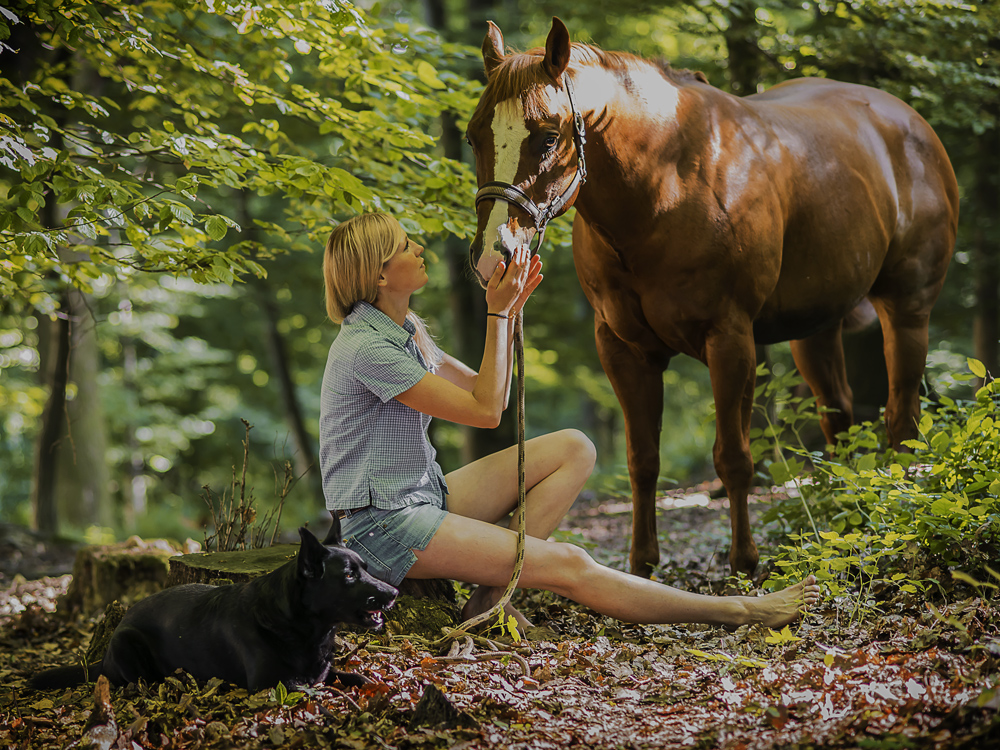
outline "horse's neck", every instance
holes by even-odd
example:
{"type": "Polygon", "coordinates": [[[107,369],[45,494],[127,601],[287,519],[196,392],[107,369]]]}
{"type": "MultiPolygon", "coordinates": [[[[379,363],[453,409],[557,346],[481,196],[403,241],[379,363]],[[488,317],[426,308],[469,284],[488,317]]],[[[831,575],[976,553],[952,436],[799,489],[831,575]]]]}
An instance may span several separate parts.
{"type": "MultiPolygon", "coordinates": [[[[691,107],[692,98],[701,96],[693,87],[677,83],[652,64],[644,62],[620,71],[594,70],[578,85],[587,122],[588,182],[576,204],[585,219],[609,226],[613,219],[615,201],[607,201],[608,194],[619,194],[627,205],[638,206],[656,200],[665,179],[672,179],[676,174],[675,164],[686,155],[691,143],[687,135],[689,130],[701,131],[708,127],[699,107],[691,107]]],[[[654,210],[644,212],[651,216],[654,210]]]]}

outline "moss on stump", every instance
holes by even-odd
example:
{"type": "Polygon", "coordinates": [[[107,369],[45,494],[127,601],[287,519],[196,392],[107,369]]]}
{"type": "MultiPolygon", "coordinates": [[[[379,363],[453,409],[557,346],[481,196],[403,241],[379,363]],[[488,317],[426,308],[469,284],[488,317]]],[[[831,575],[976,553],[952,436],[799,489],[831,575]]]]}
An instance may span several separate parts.
{"type": "Polygon", "coordinates": [[[169,560],[193,548],[194,543],[183,546],[166,540],[144,540],[134,536],[124,542],[108,545],[94,545],[81,548],[77,553],[74,564],[71,584],[65,596],[60,599],[58,606],[60,610],[88,615],[102,611],[110,603],[117,600],[126,606],[162,589],[166,585],[169,568],[169,560]]]}

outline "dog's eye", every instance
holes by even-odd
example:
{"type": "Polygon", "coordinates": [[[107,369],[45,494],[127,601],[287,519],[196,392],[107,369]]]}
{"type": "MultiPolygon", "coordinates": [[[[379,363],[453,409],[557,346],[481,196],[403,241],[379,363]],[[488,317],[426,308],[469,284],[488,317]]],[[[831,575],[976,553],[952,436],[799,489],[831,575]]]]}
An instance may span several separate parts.
{"type": "Polygon", "coordinates": [[[355,582],[357,578],[355,571],[351,570],[346,570],[344,577],[345,582],[349,584],[355,582]]]}

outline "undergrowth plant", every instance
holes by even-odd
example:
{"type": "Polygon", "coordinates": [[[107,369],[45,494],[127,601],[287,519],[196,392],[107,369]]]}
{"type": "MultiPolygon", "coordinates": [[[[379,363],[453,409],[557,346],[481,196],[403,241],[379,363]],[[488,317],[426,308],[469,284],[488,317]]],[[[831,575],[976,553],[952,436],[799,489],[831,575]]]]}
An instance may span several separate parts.
{"type": "MultiPolygon", "coordinates": [[[[814,400],[784,396],[775,410],[778,418],[750,434],[755,459],[779,489],[763,519],[781,533],[773,553],[775,570],[764,586],[773,590],[813,572],[835,597],[849,597],[856,613],[898,591],[910,594],[949,593],[958,581],[975,586],[982,595],[992,596],[994,590],[977,582],[992,580],[1000,546],[1000,382],[989,380],[970,401],[941,397],[935,402],[925,401],[916,439],[903,442],[909,453],[888,449],[884,431],[869,423],[853,426],[824,452],[806,450],[802,438],[803,431],[820,419],[814,400]]],[[[785,375],[761,387],[758,399],[790,393],[791,380],[785,375]]],[[[982,378],[986,374],[981,362],[968,360],[973,374],[982,378]]]]}

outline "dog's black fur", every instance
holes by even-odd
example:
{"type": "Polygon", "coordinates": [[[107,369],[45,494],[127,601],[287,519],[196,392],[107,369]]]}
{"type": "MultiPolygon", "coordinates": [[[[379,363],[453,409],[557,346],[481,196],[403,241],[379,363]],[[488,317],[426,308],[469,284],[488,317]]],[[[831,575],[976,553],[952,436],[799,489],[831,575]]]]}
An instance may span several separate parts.
{"type": "Polygon", "coordinates": [[[112,684],[122,686],[142,678],[149,682],[159,681],[181,668],[201,681],[217,677],[249,690],[266,689],[280,682],[287,686],[306,686],[339,681],[352,686],[367,681],[359,675],[334,671],[331,667],[337,623],[376,629],[382,627],[384,611],[393,605],[398,590],[368,574],[364,560],[341,544],[340,522],[334,516],[332,529],[323,543],[304,527],[299,529],[301,544],[296,560],[250,582],[219,587],[202,584],[180,585],[155,593],[130,608],[114,632],[103,660],[84,669],[83,665],[46,670],[30,678],[29,685],[37,689],[63,688],[105,675],[112,684]]]}

